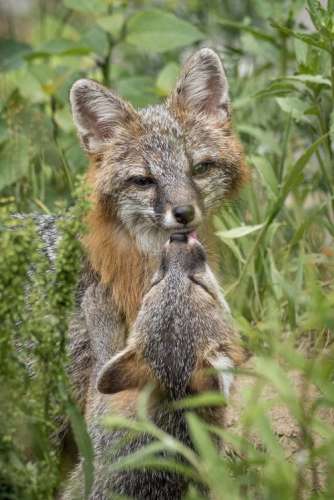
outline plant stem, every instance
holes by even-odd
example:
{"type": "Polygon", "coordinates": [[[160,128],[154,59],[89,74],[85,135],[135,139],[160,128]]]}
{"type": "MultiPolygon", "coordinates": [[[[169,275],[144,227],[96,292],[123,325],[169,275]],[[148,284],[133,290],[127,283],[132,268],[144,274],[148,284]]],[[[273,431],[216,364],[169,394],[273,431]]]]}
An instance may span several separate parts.
{"type": "Polygon", "coordinates": [[[52,96],[50,101],[51,115],[52,128],[53,138],[60,156],[62,161],[64,172],[67,179],[70,190],[74,189],[73,188],[73,184],[70,169],[64,152],[60,144],[58,139],[59,133],[58,125],[55,118],[56,108],[56,100],[54,96],[52,96]]]}
{"type": "Polygon", "coordinates": [[[281,76],[285,76],[287,72],[287,39],[286,35],[282,34],[281,37],[281,48],[280,55],[281,63],[281,67],[280,72],[281,70],[281,76]]]}
{"type": "MultiPolygon", "coordinates": [[[[328,127],[325,119],[324,119],[320,105],[317,111],[317,115],[319,120],[319,123],[321,134],[322,135],[328,134],[326,142],[328,151],[329,159],[333,158],[332,157],[331,143],[329,131],[329,127],[328,127]]],[[[334,99],[333,102],[334,104],[334,99]]]]}
{"type": "Polygon", "coordinates": [[[226,291],[225,295],[228,296],[235,288],[237,286],[241,283],[248,269],[248,267],[259,246],[267,231],[272,221],[269,218],[263,227],[260,231],[253,246],[246,259],[244,266],[240,275],[236,282],[226,291]]]}
{"type": "Polygon", "coordinates": [[[289,113],[287,121],[286,126],[284,130],[283,137],[283,144],[282,151],[279,168],[279,182],[281,183],[284,176],[284,169],[286,157],[288,146],[288,141],[290,133],[291,127],[292,117],[291,113],[289,113]]]}
{"type": "Polygon", "coordinates": [[[332,43],[331,48],[331,78],[332,96],[332,109],[334,112],[334,43],[332,43]]]}
{"type": "Polygon", "coordinates": [[[334,195],[333,188],[331,184],[331,180],[326,170],[323,160],[319,151],[317,151],[316,154],[322,173],[328,184],[328,188],[332,196],[334,195]]]}
{"type": "MultiPolygon", "coordinates": [[[[113,44],[113,40],[112,37],[110,33],[106,33],[108,41],[108,46],[107,53],[104,59],[101,64],[101,68],[103,81],[103,84],[108,87],[110,86],[110,76],[111,56],[113,44]]],[[[112,11],[112,6],[110,5],[108,9],[108,15],[111,15],[112,11]]]]}
{"type": "MultiPolygon", "coordinates": [[[[329,125],[334,127],[334,42],[332,42],[331,45],[331,79],[332,99],[332,114],[331,112],[332,123],[329,125]]],[[[332,154],[333,157],[334,144],[334,140],[330,133],[329,135],[330,150],[332,154]]],[[[334,10],[334,6],[333,4],[333,12],[334,10]]],[[[334,5],[334,1],[334,0],[332,2],[334,5]]]]}
{"type": "Polygon", "coordinates": [[[111,61],[112,43],[112,39],[111,35],[107,32],[108,42],[108,49],[107,54],[104,59],[101,65],[101,68],[103,80],[103,84],[108,87],[110,84],[110,71],[111,61]]]}

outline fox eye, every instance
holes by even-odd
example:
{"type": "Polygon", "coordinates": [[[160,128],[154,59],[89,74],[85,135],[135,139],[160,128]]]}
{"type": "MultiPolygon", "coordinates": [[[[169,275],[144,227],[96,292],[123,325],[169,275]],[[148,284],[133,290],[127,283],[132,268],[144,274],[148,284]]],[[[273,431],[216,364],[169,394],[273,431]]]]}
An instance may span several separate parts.
{"type": "Polygon", "coordinates": [[[155,184],[155,180],[150,177],[144,176],[134,176],[129,178],[129,183],[135,185],[139,187],[145,188],[150,187],[155,184]]]}
{"type": "Polygon", "coordinates": [[[212,167],[213,163],[211,162],[202,162],[192,166],[192,175],[194,176],[198,176],[203,175],[208,172],[208,170],[212,167]]]}

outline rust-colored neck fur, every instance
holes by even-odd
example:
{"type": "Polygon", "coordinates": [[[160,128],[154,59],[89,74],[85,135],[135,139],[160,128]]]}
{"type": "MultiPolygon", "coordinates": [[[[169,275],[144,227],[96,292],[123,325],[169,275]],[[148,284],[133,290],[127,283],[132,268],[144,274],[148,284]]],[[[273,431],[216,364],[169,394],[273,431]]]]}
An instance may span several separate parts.
{"type": "Polygon", "coordinates": [[[111,286],[113,299],[120,313],[124,314],[127,324],[130,325],[135,318],[141,302],[143,294],[150,279],[154,268],[154,260],[139,251],[133,239],[110,213],[106,214],[103,206],[97,200],[93,206],[87,218],[88,232],[84,237],[83,242],[93,269],[99,274],[102,283],[111,286]]]}

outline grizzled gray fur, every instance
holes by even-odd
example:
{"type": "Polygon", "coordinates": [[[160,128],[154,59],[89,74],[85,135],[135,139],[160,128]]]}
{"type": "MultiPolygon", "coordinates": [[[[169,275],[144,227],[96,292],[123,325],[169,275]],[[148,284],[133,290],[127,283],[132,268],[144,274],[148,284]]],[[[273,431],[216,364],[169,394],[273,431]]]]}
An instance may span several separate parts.
{"type": "MultiPolygon", "coordinates": [[[[89,287],[90,297],[86,296],[89,325],[94,333],[91,344],[96,361],[91,378],[86,415],[95,451],[95,461],[96,475],[90,500],[104,500],[117,494],[140,500],[178,500],[185,493],[188,483],[184,478],[170,472],[149,470],[110,472],[110,465],[120,457],[133,453],[153,440],[149,435],[129,436],[123,431],[109,432],[102,427],[99,418],[113,411],[134,419],[139,390],[149,382],[155,386],[149,404],[149,414],[155,424],[187,445],[191,445],[183,410],[173,410],[170,403],[184,397],[209,389],[222,390],[227,396],[231,383],[231,368],[240,362],[241,355],[236,336],[231,326],[230,312],[207,262],[205,253],[200,243],[192,236],[176,235],[164,248],[161,263],[146,294],[126,347],[115,355],[112,355],[118,345],[110,345],[108,328],[112,326],[113,318],[105,310],[106,290],[100,285],[89,287]],[[117,445],[118,441],[127,438],[121,445],[117,445]],[[219,373],[212,373],[214,367],[219,373]]],[[[83,492],[81,463],[75,471],[62,500],[82,498],[83,492]]],[[[223,408],[209,408],[201,411],[201,417],[217,425],[223,425],[223,408]]]]}

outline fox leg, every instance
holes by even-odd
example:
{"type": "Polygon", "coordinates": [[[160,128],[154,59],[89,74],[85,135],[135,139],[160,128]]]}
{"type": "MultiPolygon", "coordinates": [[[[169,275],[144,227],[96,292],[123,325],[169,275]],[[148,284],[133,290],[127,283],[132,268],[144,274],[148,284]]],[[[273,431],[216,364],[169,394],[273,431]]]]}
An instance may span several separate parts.
{"type": "Polygon", "coordinates": [[[126,326],[118,310],[113,302],[112,295],[109,288],[99,283],[94,283],[87,288],[81,304],[81,308],[84,314],[88,332],[91,350],[93,355],[96,369],[99,370],[115,353],[119,351],[125,346],[126,336],[126,326]]]}

